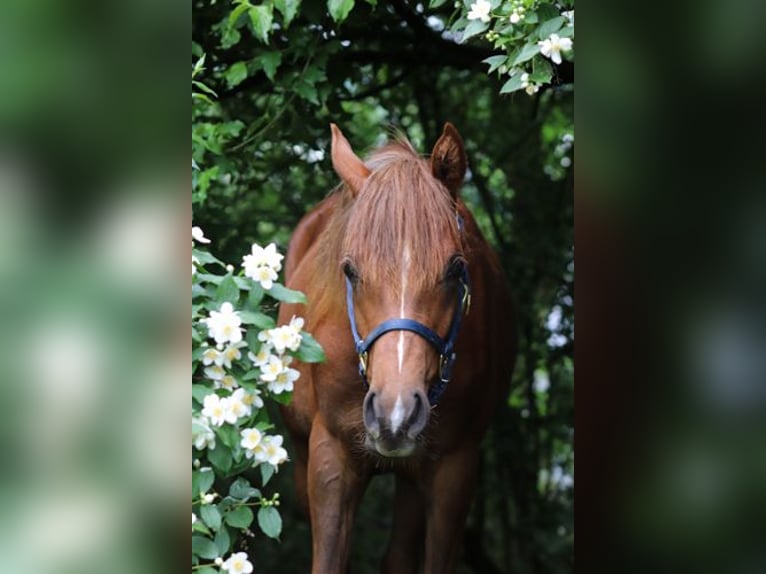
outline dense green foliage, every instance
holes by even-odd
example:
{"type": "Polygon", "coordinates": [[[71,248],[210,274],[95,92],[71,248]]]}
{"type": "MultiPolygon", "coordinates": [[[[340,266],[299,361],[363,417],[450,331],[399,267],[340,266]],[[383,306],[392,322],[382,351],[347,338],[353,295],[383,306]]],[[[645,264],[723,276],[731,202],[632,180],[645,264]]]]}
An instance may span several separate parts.
{"type": "MultiPolygon", "coordinates": [[[[514,292],[519,320],[520,354],[508,403],[486,440],[477,499],[469,521],[463,564],[464,572],[563,572],[571,570],[573,534],[573,291],[573,68],[570,51],[558,65],[534,51],[551,28],[571,37],[566,17],[551,13],[573,10],[573,3],[491,2],[490,37],[479,33],[459,43],[474,4],[383,2],[277,0],[259,3],[198,0],[194,5],[192,57],[197,66],[192,128],[194,222],[213,240],[219,258],[237,263],[253,242],[277,242],[282,252],[299,218],[338,183],[329,161],[329,122],[337,123],[360,154],[383,142],[390,127],[401,128],[421,151],[428,154],[445,121],[453,122],[465,140],[471,170],[462,193],[498,252],[514,292]],[[519,78],[529,64],[529,72],[550,71],[550,83],[541,75],[537,92],[507,85],[511,77],[519,78]],[[525,6],[523,29],[509,30],[505,22],[519,5],[525,6]],[[513,66],[526,45],[531,58],[513,66]],[[556,23],[547,25],[538,15],[552,16],[556,23]]],[[[308,530],[292,500],[289,471],[278,473],[284,523],[281,545],[254,540],[256,568],[261,571],[306,571],[310,558],[308,530]]],[[[372,484],[359,515],[353,560],[356,572],[375,572],[390,523],[390,482],[382,478],[372,484]]]]}

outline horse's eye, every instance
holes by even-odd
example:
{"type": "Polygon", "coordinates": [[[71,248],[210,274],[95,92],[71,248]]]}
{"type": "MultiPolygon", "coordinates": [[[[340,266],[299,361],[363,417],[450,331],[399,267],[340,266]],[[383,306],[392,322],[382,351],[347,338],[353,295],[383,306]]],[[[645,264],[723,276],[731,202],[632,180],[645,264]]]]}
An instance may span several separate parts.
{"type": "Polygon", "coordinates": [[[352,284],[357,284],[359,277],[358,271],[350,261],[344,261],[342,265],[342,270],[346,277],[350,280],[352,284]]]}
{"type": "Polygon", "coordinates": [[[450,260],[445,270],[445,281],[455,281],[462,277],[466,264],[465,259],[459,255],[455,255],[450,260]]]}

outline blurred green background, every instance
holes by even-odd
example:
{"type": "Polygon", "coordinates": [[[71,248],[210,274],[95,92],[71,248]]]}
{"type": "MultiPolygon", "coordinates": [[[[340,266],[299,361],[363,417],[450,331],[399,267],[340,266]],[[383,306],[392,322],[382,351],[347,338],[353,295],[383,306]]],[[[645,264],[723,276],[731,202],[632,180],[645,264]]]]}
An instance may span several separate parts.
{"type": "MultiPolygon", "coordinates": [[[[572,63],[557,67],[554,83],[535,94],[498,95],[503,82],[489,76],[483,60],[494,53],[482,39],[459,45],[446,29],[456,12],[451,2],[436,8],[402,1],[356,4],[341,25],[334,22],[324,2],[283,3],[269,15],[247,4],[200,2],[194,3],[192,60],[199,63],[192,124],[194,222],[212,239],[212,251],[224,261],[238,265],[252,243],[277,242],[283,252],[297,221],[338,183],[329,158],[329,122],[337,123],[360,156],[384,142],[394,127],[402,129],[422,153],[429,154],[446,120],[453,123],[464,138],[471,169],[462,193],[500,257],[518,306],[520,351],[511,392],[484,443],[480,481],[465,537],[461,572],[569,573],[573,564],[574,399],[573,394],[573,135],[574,93],[572,63]]],[[[280,471],[275,488],[282,492],[285,524],[281,545],[256,537],[253,547],[257,570],[277,572],[304,572],[310,566],[310,537],[307,524],[294,504],[291,466],[280,471]]],[[[392,480],[379,476],[368,491],[357,520],[352,561],[353,572],[377,572],[391,525],[392,480]]]]}

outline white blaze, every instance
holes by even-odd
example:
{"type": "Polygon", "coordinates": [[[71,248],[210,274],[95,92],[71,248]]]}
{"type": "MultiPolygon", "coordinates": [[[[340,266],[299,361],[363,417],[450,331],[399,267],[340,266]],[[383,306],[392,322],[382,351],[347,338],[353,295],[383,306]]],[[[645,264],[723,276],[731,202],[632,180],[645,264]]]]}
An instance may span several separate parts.
{"type": "MultiPolygon", "coordinates": [[[[410,256],[409,247],[406,245],[403,251],[402,262],[401,288],[400,303],[400,318],[404,318],[405,298],[410,260],[410,256]]],[[[401,374],[403,365],[404,345],[404,331],[400,331],[397,347],[398,363],[398,373],[401,374]]]]}
{"type": "Polygon", "coordinates": [[[401,395],[399,394],[396,401],[394,408],[391,414],[390,422],[391,432],[395,434],[402,423],[404,418],[404,409],[401,398],[401,395]]]}

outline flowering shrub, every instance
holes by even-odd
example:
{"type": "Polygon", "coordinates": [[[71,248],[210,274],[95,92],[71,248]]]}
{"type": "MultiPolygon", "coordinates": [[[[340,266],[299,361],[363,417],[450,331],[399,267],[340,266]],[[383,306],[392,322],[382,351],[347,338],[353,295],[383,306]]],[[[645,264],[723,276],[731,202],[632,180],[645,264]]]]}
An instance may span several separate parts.
{"type": "MultiPolygon", "coordinates": [[[[508,77],[499,93],[507,93],[523,89],[530,95],[535,94],[541,86],[549,83],[555,73],[551,63],[558,65],[565,59],[573,59],[574,17],[574,0],[565,0],[557,2],[548,2],[537,0],[467,0],[457,3],[458,13],[450,31],[461,34],[461,42],[482,34],[500,53],[484,60],[489,66],[489,73],[497,72],[501,77],[508,77]]],[[[429,6],[434,7],[444,4],[446,0],[432,0],[429,6]]]]}
{"type": "Polygon", "coordinates": [[[287,404],[300,373],[290,366],[294,358],[306,362],[324,361],[324,353],[316,341],[303,330],[303,318],[295,317],[286,325],[277,327],[274,318],[265,312],[267,295],[273,300],[269,306],[273,310],[275,301],[306,302],[303,295],[276,282],[283,257],[272,243],[265,248],[254,244],[250,254],[244,256],[241,271],[235,275],[233,266],[224,264],[201,246],[210,242],[197,226],[192,231],[192,371],[192,569],[201,573],[226,572],[233,574],[253,572],[252,559],[239,547],[242,538],[256,536],[250,528],[256,521],[260,531],[268,537],[278,538],[282,527],[278,492],[267,497],[263,492],[272,476],[288,458],[281,435],[270,433],[274,427],[265,408],[265,399],[287,404]],[[257,468],[260,472],[260,483],[255,487],[243,473],[257,468]]]}

